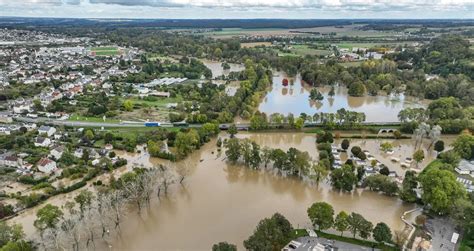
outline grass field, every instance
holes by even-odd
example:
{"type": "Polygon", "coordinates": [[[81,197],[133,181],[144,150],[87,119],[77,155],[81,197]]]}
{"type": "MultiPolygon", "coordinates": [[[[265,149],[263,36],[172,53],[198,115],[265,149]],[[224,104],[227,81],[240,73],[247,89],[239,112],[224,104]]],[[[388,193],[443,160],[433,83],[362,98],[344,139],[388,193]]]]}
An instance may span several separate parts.
{"type": "Polygon", "coordinates": [[[120,52],[117,47],[94,47],[90,50],[97,56],[112,56],[120,54],[120,52]]]}
{"type": "Polygon", "coordinates": [[[105,118],[105,122],[102,117],[96,117],[84,116],[77,114],[72,114],[68,120],[71,121],[81,121],[94,122],[98,122],[115,123],[119,123],[120,121],[116,119],[105,118]]]}

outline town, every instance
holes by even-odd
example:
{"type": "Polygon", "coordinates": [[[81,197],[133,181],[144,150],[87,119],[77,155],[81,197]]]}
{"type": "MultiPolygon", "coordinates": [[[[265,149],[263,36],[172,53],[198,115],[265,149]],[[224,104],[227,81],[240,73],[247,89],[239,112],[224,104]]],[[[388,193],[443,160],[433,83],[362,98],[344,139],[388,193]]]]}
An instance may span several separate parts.
{"type": "MultiPolygon", "coordinates": [[[[355,24],[342,20],[314,20],[311,28],[294,20],[284,21],[291,28],[282,28],[271,20],[254,20],[254,25],[274,28],[230,28],[202,21],[197,28],[181,19],[170,26],[164,20],[132,21],[123,26],[117,21],[77,20],[51,24],[46,20],[5,18],[0,27],[0,230],[6,234],[0,238],[0,250],[81,250],[85,249],[162,250],[369,250],[471,250],[474,246],[474,141],[473,22],[468,20],[406,23],[368,21],[355,24]],[[168,28],[164,29],[146,28],[150,23],[168,28]],[[67,22],[77,22],[73,28],[67,22]]],[[[235,27],[249,25],[234,19],[235,27]]]]}

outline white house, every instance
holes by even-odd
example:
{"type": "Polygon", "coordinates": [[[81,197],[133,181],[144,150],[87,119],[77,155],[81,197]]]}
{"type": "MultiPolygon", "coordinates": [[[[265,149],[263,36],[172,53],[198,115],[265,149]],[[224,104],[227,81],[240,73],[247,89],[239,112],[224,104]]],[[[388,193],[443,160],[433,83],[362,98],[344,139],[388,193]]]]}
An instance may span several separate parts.
{"type": "Polygon", "coordinates": [[[75,150],[74,155],[74,156],[78,158],[82,158],[83,154],[83,149],[81,148],[79,148],[75,150]]]}
{"type": "Polygon", "coordinates": [[[474,160],[469,161],[462,159],[459,163],[457,167],[455,169],[456,172],[463,175],[469,175],[472,177],[474,177],[474,160]]]}
{"type": "Polygon", "coordinates": [[[54,148],[50,151],[50,155],[53,156],[56,160],[60,159],[63,154],[65,151],[65,147],[63,145],[59,145],[61,146],[58,146],[54,148]]]}
{"type": "Polygon", "coordinates": [[[38,170],[41,172],[48,174],[56,170],[57,169],[56,162],[47,158],[43,158],[39,160],[37,164],[38,170]]]}
{"type": "Polygon", "coordinates": [[[38,133],[41,135],[41,134],[45,134],[49,137],[53,135],[56,131],[57,130],[53,127],[42,125],[44,126],[42,126],[38,129],[38,133]]]}
{"type": "Polygon", "coordinates": [[[48,138],[41,137],[37,137],[34,143],[35,146],[38,147],[47,147],[51,144],[51,140],[48,138]]]}
{"type": "Polygon", "coordinates": [[[4,165],[10,167],[17,167],[21,166],[21,159],[13,155],[8,156],[4,157],[3,162],[4,165]]]}

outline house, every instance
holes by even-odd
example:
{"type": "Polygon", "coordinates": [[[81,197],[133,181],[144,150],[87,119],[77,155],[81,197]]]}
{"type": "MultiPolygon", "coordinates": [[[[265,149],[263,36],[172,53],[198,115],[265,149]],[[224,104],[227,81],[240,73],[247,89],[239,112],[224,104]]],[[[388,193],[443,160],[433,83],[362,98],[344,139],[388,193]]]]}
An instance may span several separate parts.
{"type": "Polygon", "coordinates": [[[56,159],[56,160],[60,159],[63,154],[65,151],[65,147],[63,145],[59,145],[61,146],[58,146],[54,148],[50,151],[50,155],[56,159]]]}
{"type": "Polygon", "coordinates": [[[40,126],[40,129],[39,127],[38,132],[40,135],[45,134],[49,137],[53,135],[56,131],[57,130],[53,127],[42,125],[44,126],[40,126]]]}
{"type": "Polygon", "coordinates": [[[17,167],[21,166],[21,159],[13,155],[8,156],[4,157],[3,162],[5,166],[12,167],[17,167]]]}
{"type": "Polygon", "coordinates": [[[75,150],[74,155],[74,156],[78,158],[82,158],[83,154],[83,149],[81,148],[79,148],[75,150]]]}
{"type": "Polygon", "coordinates": [[[41,137],[37,137],[34,143],[35,146],[38,147],[47,147],[51,144],[51,140],[49,138],[41,137]]]}
{"type": "Polygon", "coordinates": [[[46,158],[41,158],[37,163],[38,170],[41,172],[48,174],[56,170],[57,169],[56,162],[50,159],[46,158]]]}
{"type": "Polygon", "coordinates": [[[457,167],[455,169],[456,172],[462,175],[469,175],[474,178],[474,160],[470,160],[470,161],[462,159],[459,163],[457,167]]]}
{"type": "Polygon", "coordinates": [[[104,147],[105,150],[112,150],[113,149],[113,145],[111,144],[106,144],[104,147]]]}

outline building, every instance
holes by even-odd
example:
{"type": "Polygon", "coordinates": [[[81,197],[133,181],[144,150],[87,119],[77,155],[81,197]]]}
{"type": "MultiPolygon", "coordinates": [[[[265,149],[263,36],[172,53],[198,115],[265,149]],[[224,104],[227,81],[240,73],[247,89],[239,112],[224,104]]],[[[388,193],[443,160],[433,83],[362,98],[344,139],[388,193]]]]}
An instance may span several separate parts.
{"type": "Polygon", "coordinates": [[[21,159],[13,155],[9,155],[11,156],[5,156],[3,159],[3,165],[10,167],[16,167],[14,168],[21,166],[21,159]]]}
{"type": "Polygon", "coordinates": [[[470,160],[470,161],[462,159],[459,163],[457,167],[455,169],[456,172],[462,175],[469,175],[474,178],[474,160],[470,160]]]}
{"type": "Polygon", "coordinates": [[[44,126],[41,126],[38,130],[38,132],[40,135],[45,134],[49,137],[53,135],[56,131],[57,130],[53,127],[42,125],[44,126]]]}
{"type": "Polygon", "coordinates": [[[41,137],[37,137],[34,143],[35,146],[38,147],[47,147],[51,144],[51,140],[49,138],[41,137]]]}
{"type": "Polygon", "coordinates": [[[58,146],[54,148],[50,151],[50,155],[56,159],[56,160],[60,159],[65,151],[65,147],[63,145],[59,145],[61,146],[58,146]]]}
{"type": "Polygon", "coordinates": [[[41,158],[37,163],[38,170],[41,172],[48,174],[56,170],[57,168],[56,162],[47,158],[41,158]]]}

